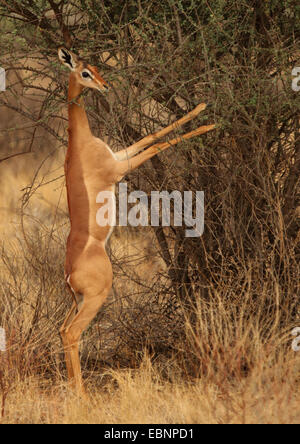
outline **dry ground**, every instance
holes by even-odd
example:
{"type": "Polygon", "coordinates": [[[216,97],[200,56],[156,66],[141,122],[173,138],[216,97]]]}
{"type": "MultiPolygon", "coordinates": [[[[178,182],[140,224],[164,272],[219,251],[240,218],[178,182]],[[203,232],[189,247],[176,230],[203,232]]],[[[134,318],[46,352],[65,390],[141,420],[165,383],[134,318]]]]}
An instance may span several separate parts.
{"type": "Polygon", "coordinates": [[[146,355],[139,370],[107,371],[97,377],[102,380],[102,388],[97,387],[91,380],[88,386],[88,399],[81,400],[73,396],[62,383],[49,384],[49,381],[42,381],[35,378],[15,381],[8,394],[2,423],[34,423],[67,424],[72,423],[137,424],[141,423],[190,424],[216,423],[221,424],[229,423],[300,424],[300,393],[295,374],[300,362],[290,355],[284,362],[264,370],[256,368],[250,376],[240,381],[213,381],[209,378],[197,379],[188,384],[179,380],[167,381],[162,379],[146,355]]]}

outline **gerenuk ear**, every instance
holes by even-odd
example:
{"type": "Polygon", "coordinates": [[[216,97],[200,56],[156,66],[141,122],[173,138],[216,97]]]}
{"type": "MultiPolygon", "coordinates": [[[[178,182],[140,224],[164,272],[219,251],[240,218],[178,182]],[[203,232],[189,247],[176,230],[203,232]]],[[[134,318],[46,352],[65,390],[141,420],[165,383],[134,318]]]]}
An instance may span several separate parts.
{"type": "Polygon", "coordinates": [[[60,47],[58,50],[58,56],[61,62],[66,66],[72,71],[74,71],[76,68],[78,60],[78,57],[73,53],[67,49],[63,47],[60,47]]]}

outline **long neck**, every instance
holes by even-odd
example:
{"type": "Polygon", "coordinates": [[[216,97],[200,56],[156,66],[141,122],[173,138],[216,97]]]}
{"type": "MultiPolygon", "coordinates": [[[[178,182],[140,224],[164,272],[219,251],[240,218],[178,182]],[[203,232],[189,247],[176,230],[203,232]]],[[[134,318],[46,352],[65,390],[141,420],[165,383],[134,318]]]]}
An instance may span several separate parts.
{"type": "Polygon", "coordinates": [[[69,134],[76,134],[78,137],[82,132],[86,136],[87,134],[91,135],[90,127],[87,116],[85,111],[84,104],[82,97],[79,97],[84,87],[77,82],[75,74],[71,72],[69,79],[68,99],[69,105],[68,104],[69,124],[69,134]]]}

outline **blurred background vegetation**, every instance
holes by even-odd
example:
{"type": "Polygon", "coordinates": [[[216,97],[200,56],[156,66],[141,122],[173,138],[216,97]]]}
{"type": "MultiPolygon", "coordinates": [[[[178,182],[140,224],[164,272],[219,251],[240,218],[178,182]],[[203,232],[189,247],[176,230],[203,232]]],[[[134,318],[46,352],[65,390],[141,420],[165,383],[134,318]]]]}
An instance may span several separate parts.
{"type": "Polygon", "coordinates": [[[1,226],[3,230],[0,300],[0,324],[9,330],[10,358],[19,372],[42,372],[53,375],[63,366],[58,330],[70,302],[64,288],[63,267],[68,221],[64,187],[63,166],[67,136],[67,73],[57,60],[57,47],[63,44],[97,67],[112,87],[107,97],[92,91],[85,92],[85,103],[93,132],[118,150],[181,117],[202,101],[213,106],[184,128],[188,131],[201,124],[217,122],[217,130],[167,150],[127,177],[129,190],[140,189],[149,193],[153,190],[203,190],[205,194],[205,230],[202,238],[185,238],[185,227],[115,228],[109,248],[115,272],[113,293],[93,324],[85,334],[83,358],[86,374],[102,365],[135,366],[145,347],[158,363],[175,356],[186,376],[198,376],[212,372],[219,375],[220,381],[233,376],[245,376],[257,365],[267,344],[273,344],[268,359],[269,366],[280,350],[290,349],[292,327],[300,326],[299,311],[299,207],[300,136],[299,131],[300,93],[292,90],[292,69],[300,64],[300,4],[295,0],[170,0],[164,1],[66,0],[1,0],[0,5],[0,64],[7,73],[7,91],[0,93],[0,140],[1,226]]]}

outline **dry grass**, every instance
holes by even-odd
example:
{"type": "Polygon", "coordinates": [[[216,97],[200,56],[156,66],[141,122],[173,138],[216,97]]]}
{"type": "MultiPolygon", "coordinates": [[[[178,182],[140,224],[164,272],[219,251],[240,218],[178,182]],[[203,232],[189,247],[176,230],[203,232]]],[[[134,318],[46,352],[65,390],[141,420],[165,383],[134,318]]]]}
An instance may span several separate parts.
{"type": "MultiPolygon", "coordinates": [[[[36,378],[15,381],[8,394],[2,423],[45,423],[56,424],[85,423],[122,424],[165,423],[197,424],[210,423],[227,424],[231,423],[254,424],[258,423],[285,424],[300,423],[300,394],[295,375],[300,361],[290,354],[282,358],[273,367],[257,368],[243,381],[227,381],[221,386],[206,378],[197,379],[189,384],[179,380],[167,381],[161,378],[159,371],[152,364],[149,357],[145,356],[139,370],[107,371],[102,374],[102,388],[89,383],[87,399],[81,400],[73,396],[62,383],[49,384],[49,381],[43,381],[36,378]]],[[[260,365],[264,367],[263,360],[260,365]]]]}
{"type": "MultiPolygon", "coordinates": [[[[61,345],[58,330],[67,309],[68,302],[61,278],[63,251],[55,246],[48,251],[49,263],[39,263],[39,257],[35,249],[35,260],[24,248],[27,264],[19,250],[9,252],[8,256],[3,255],[0,311],[2,323],[8,333],[6,353],[0,355],[2,371],[1,388],[3,413],[0,422],[11,424],[64,423],[141,424],[145,423],[186,424],[216,423],[220,424],[239,423],[276,423],[291,424],[300,422],[300,392],[299,388],[300,354],[291,351],[291,327],[279,328],[276,315],[259,320],[259,313],[249,314],[249,300],[251,295],[246,293],[243,301],[238,297],[235,305],[227,292],[211,294],[210,302],[200,304],[197,310],[197,327],[192,330],[187,320],[184,337],[173,347],[173,353],[168,355],[132,349],[137,345],[129,341],[118,355],[113,354],[119,343],[119,335],[123,333],[117,318],[120,314],[112,298],[83,337],[82,360],[88,399],[79,399],[68,389],[61,345]],[[124,368],[118,368],[129,354],[134,361],[124,368]]],[[[43,257],[45,249],[43,238],[35,239],[43,257]]],[[[143,299],[145,318],[148,314],[147,302],[143,299]]],[[[166,326],[161,324],[162,335],[166,326]]],[[[133,300],[131,310],[135,309],[133,300]]]]}
{"type": "Polygon", "coordinates": [[[30,224],[34,220],[44,224],[50,228],[58,217],[61,218],[67,216],[67,209],[63,167],[64,161],[64,150],[54,152],[48,156],[37,156],[33,153],[19,158],[14,158],[7,161],[0,165],[0,186],[2,190],[0,200],[0,218],[1,242],[15,239],[20,231],[20,212],[25,189],[27,189],[31,197],[25,213],[31,217],[30,224]]]}

